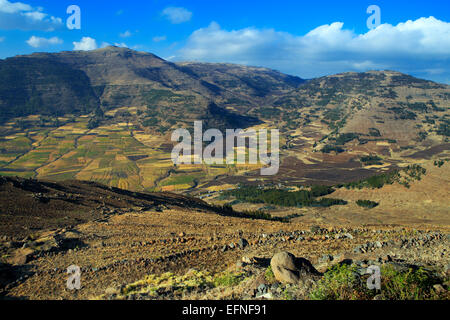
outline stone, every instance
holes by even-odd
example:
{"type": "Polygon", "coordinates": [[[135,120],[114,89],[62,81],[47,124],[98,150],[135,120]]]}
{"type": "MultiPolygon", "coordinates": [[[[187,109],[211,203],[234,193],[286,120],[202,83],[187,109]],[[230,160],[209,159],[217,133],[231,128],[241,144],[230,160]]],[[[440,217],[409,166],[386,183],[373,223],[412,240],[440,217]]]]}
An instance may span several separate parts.
{"type": "Polygon", "coordinates": [[[273,297],[272,293],[269,292],[261,295],[257,295],[256,298],[261,299],[265,299],[269,300],[273,299],[273,297]]]}
{"type": "Polygon", "coordinates": [[[21,265],[25,264],[30,261],[35,251],[29,248],[25,248],[23,249],[19,249],[15,251],[13,256],[7,259],[7,262],[12,265],[21,265]]]}
{"type": "Polygon", "coordinates": [[[324,263],[328,262],[333,261],[334,257],[332,255],[326,254],[324,255],[320,258],[319,258],[318,262],[320,263],[324,263]]]}
{"type": "Polygon", "coordinates": [[[310,230],[311,233],[319,233],[317,232],[321,231],[321,227],[316,225],[315,225],[311,227],[310,230]]]}
{"type": "Polygon", "coordinates": [[[438,293],[445,293],[448,291],[440,284],[436,284],[434,285],[433,286],[434,290],[438,293]]]}
{"type": "Polygon", "coordinates": [[[245,257],[241,257],[243,258],[241,259],[243,263],[250,264],[251,264],[255,263],[255,259],[253,257],[243,256],[245,257]]]}
{"type": "Polygon", "coordinates": [[[249,244],[247,240],[243,238],[241,238],[238,243],[238,245],[241,250],[248,246],[249,244]]]}
{"type": "Polygon", "coordinates": [[[450,264],[449,264],[444,268],[444,272],[448,275],[450,275],[450,264]]]}
{"type": "Polygon", "coordinates": [[[21,247],[22,243],[21,242],[17,242],[11,241],[6,243],[5,242],[5,247],[8,248],[17,248],[21,247]]]}
{"type": "Polygon", "coordinates": [[[267,285],[265,284],[260,284],[257,289],[258,292],[262,294],[263,294],[267,293],[268,289],[267,285]]]}
{"type": "Polygon", "coordinates": [[[312,265],[307,259],[301,258],[297,258],[292,254],[288,252],[279,252],[273,256],[270,264],[276,280],[283,283],[293,284],[297,284],[303,278],[309,278],[313,275],[318,275],[319,273],[312,265]]]}
{"type": "Polygon", "coordinates": [[[110,287],[106,289],[105,292],[106,295],[110,295],[117,294],[118,292],[118,290],[117,289],[113,287],[110,287]]]}

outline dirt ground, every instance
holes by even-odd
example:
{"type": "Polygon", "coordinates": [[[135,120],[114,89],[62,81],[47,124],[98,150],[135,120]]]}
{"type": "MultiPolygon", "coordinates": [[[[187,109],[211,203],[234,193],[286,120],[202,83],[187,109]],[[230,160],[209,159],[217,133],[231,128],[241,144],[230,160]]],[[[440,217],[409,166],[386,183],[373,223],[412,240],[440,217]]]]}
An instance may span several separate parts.
{"type": "MultiPolygon", "coordinates": [[[[440,168],[429,166],[427,175],[407,189],[399,185],[390,185],[376,190],[339,190],[332,196],[352,201],[347,206],[318,209],[298,209],[302,215],[287,222],[280,222],[223,216],[205,202],[178,195],[166,194],[141,195],[88,183],[72,182],[61,185],[34,182],[30,180],[3,180],[1,193],[3,197],[18,195],[29,200],[31,216],[24,214],[26,201],[20,215],[2,214],[2,221],[19,221],[21,215],[25,216],[26,227],[20,230],[2,225],[0,241],[2,258],[0,284],[0,296],[5,299],[90,299],[98,297],[114,289],[140,280],[149,275],[162,275],[168,272],[181,276],[193,269],[209,272],[213,274],[235,269],[244,256],[253,257],[267,261],[277,252],[286,251],[309,260],[320,268],[322,255],[363,260],[380,259],[388,254],[412,262],[418,262],[441,270],[450,264],[449,249],[450,218],[448,208],[448,164],[440,168]],[[72,291],[67,289],[67,268],[73,265],[81,267],[81,290],[72,291]],[[45,209],[49,204],[69,219],[56,224],[46,218],[45,209]],[[371,210],[358,208],[354,202],[357,198],[381,202],[379,206],[371,210]],[[375,242],[383,243],[383,247],[373,250],[354,251],[358,246],[375,242]],[[72,220],[73,214],[84,208],[84,220],[72,220]],[[239,248],[240,239],[248,240],[248,245],[239,248]],[[59,198],[54,197],[58,188],[59,198]]],[[[198,293],[193,298],[249,298],[241,287],[239,293],[198,293]]],[[[252,281],[255,282],[264,269],[253,269],[252,281]]],[[[275,215],[291,214],[292,208],[275,215]]],[[[8,201],[3,201],[5,209],[8,201]]]]}

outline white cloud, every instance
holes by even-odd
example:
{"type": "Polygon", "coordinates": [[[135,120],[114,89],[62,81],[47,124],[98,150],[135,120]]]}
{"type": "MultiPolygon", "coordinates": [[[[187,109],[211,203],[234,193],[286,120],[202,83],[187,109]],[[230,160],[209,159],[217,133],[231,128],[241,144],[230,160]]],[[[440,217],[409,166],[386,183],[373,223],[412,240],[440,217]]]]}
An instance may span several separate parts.
{"type": "Polygon", "coordinates": [[[114,43],[114,46],[118,47],[127,48],[128,48],[127,44],[126,44],[122,42],[123,43],[114,43]]]}
{"type": "Polygon", "coordinates": [[[159,42],[164,41],[168,38],[164,35],[165,36],[157,36],[153,37],[153,41],[155,42],[159,42]]]}
{"type": "Polygon", "coordinates": [[[450,23],[431,17],[401,23],[395,26],[384,24],[364,34],[357,34],[350,30],[345,30],[342,21],[320,26],[302,36],[295,35],[270,29],[248,28],[228,31],[221,28],[217,23],[213,22],[206,28],[199,29],[192,33],[185,46],[178,52],[177,60],[194,60],[212,62],[228,62],[264,66],[308,78],[329,74],[348,71],[363,71],[371,69],[392,69],[423,76],[427,75],[438,79],[436,71],[428,72],[432,70],[448,70],[442,76],[448,78],[450,71],[450,23]]]}
{"type": "Polygon", "coordinates": [[[27,4],[19,2],[11,2],[7,0],[0,0],[0,29],[7,30],[31,30],[52,31],[63,26],[62,19],[57,17],[51,16],[43,11],[41,7],[35,8],[27,4]]]}
{"type": "Polygon", "coordinates": [[[0,12],[11,13],[15,13],[25,11],[31,11],[33,8],[29,5],[22,3],[18,2],[14,3],[10,3],[9,1],[5,0],[0,0],[0,12]]]}
{"type": "Polygon", "coordinates": [[[57,37],[47,38],[45,38],[33,36],[25,42],[33,48],[45,47],[46,46],[61,44],[63,43],[63,40],[57,37]]]}
{"type": "Polygon", "coordinates": [[[191,20],[192,16],[192,12],[184,8],[180,7],[167,7],[167,8],[163,10],[162,15],[166,17],[170,22],[174,24],[178,24],[186,22],[191,20]]]}
{"type": "Polygon", "coordinates": [[[94,50],[98,48],[96,40],[92,38],[88,37],[83,37],[80,42],[73,42],[74,48],[74,50],[79,51],[85,51],[94,50]]]}
{"type": "Polygon", "coordinates": [[[119,36],[123,38],[127,38],[132,36],[132,33],[128,30],[123,33],[120,33],[119,36]]]}

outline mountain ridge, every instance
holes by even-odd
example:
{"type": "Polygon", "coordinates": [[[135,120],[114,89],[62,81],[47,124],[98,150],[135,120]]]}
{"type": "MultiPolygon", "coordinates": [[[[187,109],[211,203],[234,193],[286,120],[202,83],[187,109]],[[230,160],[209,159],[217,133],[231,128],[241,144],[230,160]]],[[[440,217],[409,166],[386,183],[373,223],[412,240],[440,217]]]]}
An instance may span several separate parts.
{"type": "Polygon", "coordinates": [[[252,167],[174,168],[170,160],[170,151],[174,148],[169,133],[178,128],[192,129],[194,121],[204,120],[204,129],[271,128],[280,130],[281,165],[279,175],[270,178],[278,182],[296,184],[330,184],[351,181],[427,159],[437,158],[448,151],[450,86],[417,78],[395,71],[351,72],[305,80],[268,69],[228,64],[186,62],[172,63],[154,55],[123,48],[110,47],[88,52],[39,53],[0,61],[0,82],[0,114],[2,118],[0,146],[0,174],[41,178],[94,180],[109,185],[138,190],[182,188],[189,189],[200,184],[207,188],[242,183],[255,183],[260,179],[252,167]],[[377,159],[372,166],[360,159],[377,159]],[[21,79],[17,70],[23,70],[21,79]]]}

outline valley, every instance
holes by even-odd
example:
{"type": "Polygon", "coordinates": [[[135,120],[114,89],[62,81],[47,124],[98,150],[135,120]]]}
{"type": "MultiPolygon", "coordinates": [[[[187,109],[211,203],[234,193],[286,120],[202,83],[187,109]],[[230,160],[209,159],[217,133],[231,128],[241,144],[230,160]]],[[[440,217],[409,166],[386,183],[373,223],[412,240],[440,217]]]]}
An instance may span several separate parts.
{"type": "Polygon", "coordinates": [[[351,299],[407,299],[412,291],[421,299],[448,299],[450,158],[449,126],[450,86],[420,79],[394,71],[350,72],[306,80],[269,69],[228,64],[186,62],[172,63],[149,53],[111,46],[97,50],[34,54],[0,60],[0,298],[5,299],[351,299]],[[280,166],[277,175],[261,176],[262,164],[215,163],[174,164],[170,155],[177,142],[171,140],[172,132],[182,128],[193,134],[194,121],[202,121],[205,129],[280,130],[280,166]],[[308,281],[290,286],[275,276],[269,266],[275,253],[287,251],[310,262],[308,281]],[[388,277],[383,280],[383,294],[363,291],[358,285],[370,265],[380,266],[388,277]],[[354,291],[335,296],[323,282],[341,273],[358,274],[354,291]],[[390,285],[405,274],[427,273],[419,292],[405,286],[399,293],[389,291],[390,285]],[[82,273],[82,290],[71,291],[66,288],[67,268],[70,264],[80,266],[82,273]]]}

